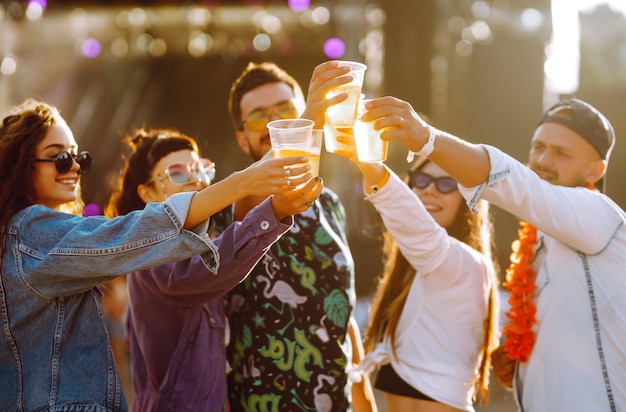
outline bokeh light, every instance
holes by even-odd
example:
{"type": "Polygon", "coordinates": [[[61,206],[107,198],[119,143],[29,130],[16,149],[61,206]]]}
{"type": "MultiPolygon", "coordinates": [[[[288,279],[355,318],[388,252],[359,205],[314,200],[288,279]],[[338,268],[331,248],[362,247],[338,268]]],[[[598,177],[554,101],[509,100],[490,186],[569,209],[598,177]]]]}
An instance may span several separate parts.
{"type": "Polygon", "coordinates": [[[14,55],[6,55],[0,62],[0,74],[7,75],[11,75],[15,73],[17,69],[17,61],[14,55]]]}
{"type": "Polygon", "coordinates": [[[253,46],[256,50],[260,52],[267,51],[271,46],[272,42],[270,36],[265,33],[260,33],[256,35],[255,36],[253,40],[253,46]]]}
{"type": "Polygon", "coordinates": [[[101,50],[101,46],[98,40],[91,38],[87,38],[82,42],[81,47],[81,52],[85,57],[90,58],[94,58],[100,55],[101,50]]]}
{"type": "Polygon", "coordinates": [[[345,51],[345,45],[343,41],[338,38],[334,37],[328,39],[324,44],[323,50],[327,57],[334,59],[340,58],[344,55],[345,51]]]}
{"type": "Polygon", "coordinates": [[[289,7],[294,11],[299,12],[301,12],[308,9],[310,2],[309,0],[289,0],[288,3],[289,7]]]}

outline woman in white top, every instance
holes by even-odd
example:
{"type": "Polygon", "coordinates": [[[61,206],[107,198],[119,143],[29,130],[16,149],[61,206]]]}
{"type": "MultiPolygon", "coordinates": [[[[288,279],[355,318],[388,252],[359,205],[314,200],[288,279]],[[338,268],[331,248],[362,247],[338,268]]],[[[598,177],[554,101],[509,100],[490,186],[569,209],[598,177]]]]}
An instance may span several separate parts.
{"type": "Polygon", "coordinates": [[[498,344],[498,324],[497,277],[491,254],[491,225],[486,202],[481,203],[477,214],[473,214],[464,204],[456,182],[434,164],[421,158],[408,173],[407,184],[381,163],[357,163],[363,175],[367,198],[380,213],[387,231],[384,244],[385,265],[372,306],[365,341],[366,357],[351,376],[358,381],[359,374],[370,372],[379,367],[375,387],[384,392],[388,411],[473,411],[477,393],[482,401],[486,400],[491,353],[498,344]]]}

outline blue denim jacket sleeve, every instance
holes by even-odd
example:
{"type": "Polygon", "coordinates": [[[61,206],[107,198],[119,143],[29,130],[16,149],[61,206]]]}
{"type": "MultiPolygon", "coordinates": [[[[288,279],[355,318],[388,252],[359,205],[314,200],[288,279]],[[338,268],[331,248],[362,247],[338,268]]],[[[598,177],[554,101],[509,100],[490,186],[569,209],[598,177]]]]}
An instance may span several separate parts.
{"type": "Polygon", "coordinates": [[[16,233],[19,262],[17,266],[20,278],[42,297],[52,297],[67,296],[87,290],[114,277],[153,266],[186,259],[199,254],[207,268],[215,273],[219,266],[219,256],[216,247],[206,234],[206,224],[200,225],[192,231],[184,230],[183,226],[193,193],[182,193],[170,197],[165,203],[149,203],[144,210],[136,211],[110,220],[102,216],[82,217],[62,213],[40,205],[31,206],[18,214],[11,225],[9,235],[16,233]]]}

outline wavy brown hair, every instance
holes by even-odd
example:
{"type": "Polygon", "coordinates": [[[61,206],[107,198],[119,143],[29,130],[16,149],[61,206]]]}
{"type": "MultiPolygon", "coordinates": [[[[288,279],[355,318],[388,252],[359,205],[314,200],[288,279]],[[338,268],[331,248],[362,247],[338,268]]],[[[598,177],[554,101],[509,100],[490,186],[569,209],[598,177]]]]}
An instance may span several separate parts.
{"type": "Polygon", "coordinates": [[[229,93],[228,108],[232,122],[236,130],[243,130],[243,122],[241,118],[241,100],[246,93],[260,86],[271,83],[286,83],[292,90],[296,99],[303,99],[303,94],[299,83],[289,74],[284,70],[272,62],[268,62],[258,63],[250,62],[232,85],[229,93]]]}
{"type": "MultiPolygon", "coordinates": [[[[36,146],[45,138],[49,130],[57,123],[65,123],[58,110],[53,106],[34,99],[28,99],[21,104],[11,109],[7,112],[0,125],[0,182],[2,189],[0,195],[0,227],[6,227],[13,216],[21,210],[36,203],[36,195],[33,182],[34,163],[36,146]]],[[[60,205],[59,210],[69,213],[81,215],[84,206],[80,192],[80,186],[77,184],[75,201],[60,205]]]]}
{"type": "Polygon", "coordinates": [[[125,156],[125,165],[114,183],[114,188],[103,213],[109,218],[126,214],[132,211],[143,209],[147,204],[140,198],[137,190],[138,186],[149,182],[156,164],[164,157],[171,153],[182,150],[189,150],[199,153],[196,141],[192,138],[174,129],[165,128],[159,129],[149,129],[139,128],[122,137],[130,152],[125,156]]]}
{"type": "MultiPolygon", "coordinates": [[[[416,275],[416,271],[402,254],[394,238],[389,232],[383,233],[383,254],[385,258],[382,276],[379,278],[377,291],[372,302],[371,313],[366,330],[364,346],[367,353],[373,350],[377,344],[385,338],[390,339],[393,353],[396,358],[396,329],[412,283],[416,275]]],[[[487,403],[491,354],[496,349],[498,342],[498,290],[497,265],[492,256],[493,243],[492,238],[493,230],[487,202],[481,201],[478,205],[478,213],[474,214],[466,207],[460,206],[451,227],[446,229],[449,235],[463,242],[484,255],[493,267],[488,306],[488,315],[483,324],[484,334],[481,363],[479,367],[479,373],[475,380],[475,397],[479,393],[481,403],[487,403]]],[[[428,163],[428,159],[422,158],[413,165],[412,170],[420,170],[428,163]]]]}

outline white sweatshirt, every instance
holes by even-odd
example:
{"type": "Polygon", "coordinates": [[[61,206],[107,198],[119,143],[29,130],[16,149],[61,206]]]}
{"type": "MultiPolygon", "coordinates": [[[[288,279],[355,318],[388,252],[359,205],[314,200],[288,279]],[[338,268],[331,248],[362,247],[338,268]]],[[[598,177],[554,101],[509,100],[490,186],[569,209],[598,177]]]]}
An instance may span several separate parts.
{"type": "Polygon", "coordinates": [[[528,362],[518,365],[514,388],[520,410],[525,412],[584,411],[611,411],[609,404],[609,393],[602,370],[583,259],[587,261],[596,307],[601,345],[604,356],[609,385],[616,411],[626,411],[626,225],[625,212],[606,196],[596,191],[552,185],[540,179],[534,172],[511,157],[490,146],[484,146],[489,153],[491,170],[488,182],[479,186],[460,190],[471,206],[479,198],[485,199],[535,226],[538,230],[538,240],[533,265],[536,275],[536,342],[528,362]]]}
{"type": "Polygon", "coordinates": [[[370,372],[378,365],[389,363],[401,378],[416,389],[434,399],[448,405],[472,412],[473,381],[479,365],[484,336],[483,323],[488,313],[488,301],[491,281],[490,266],[482,255],[465,244],[447,235],[446,231],[434,221],[414,192],[391,171],[390,181],[377,192],[367,197],[379,212],[387,229],[391,232],[404,256],[417,271],[408,296],[397,328],[396,343],[397,360],[393,357],[389,340],[379,344],[375,351],[367,355],[357,370],[370,372]]]}

